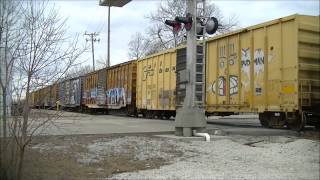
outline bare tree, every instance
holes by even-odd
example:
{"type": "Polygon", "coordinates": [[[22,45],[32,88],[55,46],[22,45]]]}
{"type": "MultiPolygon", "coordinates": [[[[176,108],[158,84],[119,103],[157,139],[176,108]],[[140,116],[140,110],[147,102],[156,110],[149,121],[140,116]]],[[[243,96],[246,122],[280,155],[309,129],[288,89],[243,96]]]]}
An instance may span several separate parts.
{"type": "MultiPolygon", "coordinates": [[[[164,23],[167,18],[173,20],[177,16],[185,16],[186,9],[186,5],[185,0],[165,0],[160,2],[158,8],[155,12],[148,15],[147,17],[153,25],[148,29],[149,39],[153,39],[155,46],[159,48],[158,50],[161,50],[174,47],[184,42],[185,42],[185,31],[181,31],[177,33],[173,32],[171,27],[168,26],[164,23]]],[[[224,33],[232,30],[237,27],[238,22],[236,16],[232,16],[227,18],[223,15],[218,7],[209,1],[207,1],[205,12],[205,17],[210,17],[214,16],[218,19],[219,23],[218,33],[224,33]]]]}
{"type": "Polygon", "coordinates": [[[140,59],[145,56],[147,52],[146,51],[149,45],[151,44],[150,41],[145,38],[141,33],[138,32],[132,36],[130,42],[128,44],[129,50],[128,57],[131,59],[140,59]]]}
{"type": "MultiPolygon", "coordinates": [[[[21,115],[14,116],[9,126],[10,135],[14,138],[16,145],[16,154],[14,156],[16,161],[10,168],[15,171],[11,178],[19,180],[22,179],[22,173],[25,151],[28,145],[32,140],[33,136],[39,134],[55,119],[59,117],[59,114],[45,113],[37,111],[32,111],[30,107],[32,102],[31,95],[32,91],[57,81],[66,74],[68,70],[86,49],[85,47],[78,47],[78,37],[73,38],[67,37],[66,19],[60,17],[57,11],[52,5],[48,6],[48,3],[44,1],[29,0],[24,2],[19,6],[21,14],[21,16],[16,24],[22,26],[19,36],[23,37],[16,49],[15,56],[10,55],[10,57],[16,57],[14,64],[13,86],[14,94],[13,96],[16,104],[21,105],[21,115]]],[[[9,39],[7,44],[16,44],[16,42],[9,39]]]]}
{"type": "Polygon", "coordinates": [[[2,128],[0,130],[2,137],[0,143],[0,178],[5,180],[7,174],[6,169],[9,167],[6,167],[8,158],[7,159],[8,149],[8,134],[7,130],[8,124],[8,115],[11,113],[7,110],[10,110],[10,102],[7,101],[11,98],[11,87],[13,68],[15,62],[18,57],[18,51],[20,46],[23,39],[23,36],[21,32],[21,28],[18,22],[20,18],[20,1],[16,1],[2,0],[0,3],[0,76],[0,85],[1,95],[0,99],[2,100],[0,105],[1,109],[0,124],[2,124],[2,128]]]}
{"type": "Polygon", "coordinates": [[[88,65],[83,66],[80,64],[76,65],[73,66],[73,67],[68,70],[65,76],[66,79],[73,78],[85,75],[86,74],[92,72],[92,66],[88,65]]]}

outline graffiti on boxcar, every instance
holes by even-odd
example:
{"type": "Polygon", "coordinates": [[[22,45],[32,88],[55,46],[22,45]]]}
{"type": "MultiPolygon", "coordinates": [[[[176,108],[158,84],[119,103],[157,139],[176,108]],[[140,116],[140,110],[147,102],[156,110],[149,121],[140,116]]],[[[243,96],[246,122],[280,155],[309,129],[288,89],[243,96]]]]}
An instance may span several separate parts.
{"type": "MultiPolygon", "coordinates": [[[[234,75],[230,75],[229,80],[229,93],[230,95],[234,95],[238,93],[238,76],[234,75]]],[[[226,94],[226,78],[222,76],[221,75],[218,79],[218,95],[221,96],[225,96],[226,94]]],[[[209,83],[209,88],[208,90],[212,92],[214,94],[216,94],[216,81],[213,81],[210,85],[209,83]]]]}
{"type": "Polygon", "coordinates": [[[110,105],[116,105],[120,106],[122,105],[126,105],[126,92],[124,88],[115,88],[111,89],[108,89],[110,90],[106,91],[107,104],[110,105]]]}
{"type": "Polygon", "coordinates": [[[94,88],[90,90],[90,98],[96,98],[97,94],[97,88],[94,88]]]}
{"type": "Polygon", "coordinates": [[[229,82],[229,91],[230,95],[234,95],[238,93],[238,76],[232,75],[230,75],[229,82]]]}
{"type": "Polygon", "coordinates": [[[242,81],[241,82],[242,86],[246,88],[249,84],[250,76],[250,59],[251,61],[250,54],[250,48],[244,48],[240,51],[242,52],[241,61],[241,71],[243,74],[242,79],[241,77],[242,81]]]}
{"type": "Polygon", "coordinates": [[[229,63],[231,66],[235,64],[236,63],[237,55],[236,53],[232,53],[229,58],[229,63]]]}
{"type": "MultiPolygon", "coordinates": [[[[225,77],[221,76],[218,79],[218,85],[217,83],[218,88],[217,86],[218,90],[218,95],[221,96],[225,96],[226,94],[226,81],[225,77]]],[[[214,81],[210,84],[209,89],[210,90],[211,90],[213,94],[216,94],[216,81],[214,81]]]]}
{"type": "Polygon", "coordinates": [[[241,61],[242,65],[241,68],[242,72],[247,73],[245,74],[249,74],[250,68],[250,48],[249,48],[244,49],[243,47],[242,52],[242,56],[241,61]]]}
{"type": "Polygon", "coordinates": [[[160,89],[159,97],[160,101],[160,105],[163,106],[172,106],[170,105],[174,104],[175,96],[175,91],[173,90],[164,90],[160,89]]]}
{"type": "Polygon", "coordinates": [[[256,96],[258,96],[262,95],[263,88],[263,81],[261,81],[260,76],[264,76],[264,53],[262,49],[260,48],[259,48],[255,50],[254,55],[254,71],[256,76],[255,79],[254,84],[255,88],[255,92],[256,96]]]}
{"type": "Polygon", "coordinates": [[[71,87],[72,87],[71,89],[70,104],[79,104],[80,102],[79,103],[80,99],[80,80],[78,79],[76,80],[71,81],[71,87]]]}
{"type": "Polygon", "coordinates": [[[260,48],[258,49],[256,49],[254,55],[254,66],[255,64],[254,69],[255,73],[258,74],[262,73],[264,70],[264,53],[262,49],[260,48]]]}

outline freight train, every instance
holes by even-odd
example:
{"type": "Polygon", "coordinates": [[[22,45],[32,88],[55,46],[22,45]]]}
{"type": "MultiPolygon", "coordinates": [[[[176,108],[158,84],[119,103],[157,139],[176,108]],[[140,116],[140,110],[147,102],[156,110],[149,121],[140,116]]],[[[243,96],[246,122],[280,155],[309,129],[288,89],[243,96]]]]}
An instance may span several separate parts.
{"type": "MultiPolygon", "coordinates": [[[[300,129],[306,124],[314,125],[319,127],[320,121],[320,37],[319,16],[294,15],[285,17],[214,37],[206,40],[205,75],[205,100],[204,107],[206,115],[242,113],[249,112],[259,113],[259,118],[263,127],[276,128],[287,126],[293,129],[300,129]]],[[[182,105],[185,95],[185,85],[183,76],[186,72],[186,48],[182,46],[151,55],[142,59],[127,62],[92,72],[83,76],[61,81],[47,87],[32,92],[32,101],[33,107],[55,108],[59,104],[62,108],[86,112],[91,111],[100,111],[112,114],[119,113],[136,116],[140,114],[149,118],[169,118],[175,115],[176,109],[182,105]]]]}

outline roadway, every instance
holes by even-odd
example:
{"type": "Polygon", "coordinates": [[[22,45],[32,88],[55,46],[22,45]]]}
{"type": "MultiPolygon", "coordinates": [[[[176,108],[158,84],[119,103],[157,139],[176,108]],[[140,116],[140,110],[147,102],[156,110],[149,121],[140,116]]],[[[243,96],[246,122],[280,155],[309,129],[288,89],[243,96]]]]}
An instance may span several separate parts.
{"type": "MultiPolygon", "coordinates": [[[[41,134],[50,135],[60,135],[83,134],[102,134],[125,133],[157,133],[174,132],[174,120],[163,120],[138,118],[122,116],[102,115],[93,115],[78,113],[64,112],[58,114],[59,118],[57,118],[53,121],[41,131],[41,134]]],[[[225,134],[252,135],[260,135],[264,136],[279,135],[296,135],[299,133],[285,129],[270,129],[261,127],[258,119],[256,115],[236,115],[238,116],[215,117],[209,117],[207,127],[208,131],[220,130],[225,134]]],[[[56,111],[49,111],[50,114],[54,114],[56,111]]]]}

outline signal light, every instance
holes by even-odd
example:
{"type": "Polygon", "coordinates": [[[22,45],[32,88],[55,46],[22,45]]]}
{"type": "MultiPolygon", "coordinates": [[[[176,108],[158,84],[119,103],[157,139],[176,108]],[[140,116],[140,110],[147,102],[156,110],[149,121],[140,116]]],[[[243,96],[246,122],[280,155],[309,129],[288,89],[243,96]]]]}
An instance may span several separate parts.
{"type": "MultiPolygon", "coordinates": [[[[217,18],[213,17],[211,17],[206,20],[206,19],[197,18],[196,26],[195,30],[197,35],[203,35],[203,30],[205,26],[205,29],[206,33],[210,35],[214,34],[217,30],[219,25],[218,22],[217,18]]],[[[189,12],[186,16],[187,17],[181,17],[179,16],[175,17],[175,20],[167,20],[166,19],[165,24],[170,26],[173,27],[173,31],[176,33],[178,33],[181,29],[181,24],[183,23],[185,28],[187,31],[191,30],[193,21],[192,16],[189,12]]]]}
{"type": "Polygon", "coordinates": [[[165,24],[170,26],[173,27],[173,31],[176,33],[178,33],[180,31],[181,27],[181,23],[178,22],[174,20],[167,20],[166,19],[165,24]]]}
{"type": "Polygon", "coordinates": [[[218,27],[219,26],[218,21],[215,17],[212,17],[208,19],[206,25],[206,32],[211,35],[215,33],[217,31],[218,27]]]}

